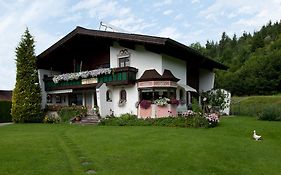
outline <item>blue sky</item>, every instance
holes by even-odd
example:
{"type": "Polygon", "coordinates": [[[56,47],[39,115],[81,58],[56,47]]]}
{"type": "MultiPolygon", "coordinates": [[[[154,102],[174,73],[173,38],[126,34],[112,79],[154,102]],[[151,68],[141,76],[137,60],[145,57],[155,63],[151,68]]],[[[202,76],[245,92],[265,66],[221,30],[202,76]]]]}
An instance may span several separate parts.
{"type": "Polygon", "coordinates": [[[71,31],[77,26],[94,29],[98,29],[100,21],[116,26],[118,29],[132,33],[137,33],[168,37],[187,45],[198,41],[203,44],[208,40],[213,40],[217,41],[224,30],[231,37],[235,32],[239,37],[243,31],[252,32],[259,29],[271,19],[273,22],[281,20],[281,0],[236,0],[234,1],[226,0],[122,0],[20,0],[0,0],[0,76],[0,89],[14,89],[16,71],[15,60],[15,48],[20,40],[20,38],[26,27],[30,29],[31,34],[35,37],[36,43],[36,54],[40,53],[71,31]]]}

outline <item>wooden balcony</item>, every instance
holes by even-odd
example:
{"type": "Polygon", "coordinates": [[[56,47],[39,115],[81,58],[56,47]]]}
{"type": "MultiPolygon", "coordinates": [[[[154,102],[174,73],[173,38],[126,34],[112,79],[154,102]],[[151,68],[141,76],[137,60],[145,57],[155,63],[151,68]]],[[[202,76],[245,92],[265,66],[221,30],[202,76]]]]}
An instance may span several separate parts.
{"type": "Polygon", "coordinates": [[[106,83],[107,86],[111,86],[126,85],[134,84],[136,81],[136,74],[138,70],[136,68],[132,67],[122,67],[120,68],[112,68],[110,74],[105,74],[94,77],[85,78],[85,79],[81,78],[77,80],[61,81],[60,80],[57,84],[53,81],[53,77],[46,77],[44,78],[45,86],[45,90],[48,91],[56,90],[69,89],[83,89],[94,88],[99,83],[106,83]]]}

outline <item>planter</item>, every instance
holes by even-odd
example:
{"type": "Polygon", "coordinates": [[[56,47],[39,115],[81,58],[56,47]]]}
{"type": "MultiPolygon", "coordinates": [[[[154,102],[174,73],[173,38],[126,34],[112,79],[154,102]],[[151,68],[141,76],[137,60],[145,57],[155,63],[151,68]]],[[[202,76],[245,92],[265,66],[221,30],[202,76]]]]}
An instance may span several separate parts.
{"type": "Polygon", "coordinates": [[[177,116],[177,105],[173,105],[169,104],[168,105],[162,106],[157,106],[156,109],[156,116],[157,118],[164,117],[173,116],[177,116]]]}
{"type": "Polygon", "coordinates": [[[139,114],[141,118],[147,118],[152,116],[152,106],[150,106],[150,107],[146,109],[139,106],[139,112],[140,110],[139,114]]]}

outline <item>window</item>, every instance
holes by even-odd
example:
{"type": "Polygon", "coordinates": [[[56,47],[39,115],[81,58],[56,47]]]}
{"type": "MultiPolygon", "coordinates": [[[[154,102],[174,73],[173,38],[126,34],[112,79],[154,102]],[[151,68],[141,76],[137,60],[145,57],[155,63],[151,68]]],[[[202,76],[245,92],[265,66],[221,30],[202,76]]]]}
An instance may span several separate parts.
{"type": "Polygon", "coordinates": [[[123,58],[119,58],[119,67],[124,67],[129,66],[129,57],[125,57],[123,58]]]}
{"type": "Polygon", "coordinates": [[[47,103],[52,103],[52,95],[49,95],[48,93],[47,98],[47,103]]]}
{"type": "Polygon", "coordinates": [[[56,103],[61,103],[61,96],[60,95],[56,95],[55,97],[56,103]]]}
{"type": "Polygon", "coordinates": [[[121,107],[125,105],[126,103],[126,95],[127,97],[126,92],[124,89],[120,91],[120,99],[118,103],[118,106],[121,107]]]}
{"type": "Polygon", "coordinates": [[[126,91],[124,89],[120,91],[120,100],[122,101],[126,101],[126,91]]]}
{"type": "Polygon", "coordinates": [[[181,90],[180,88],[179,93],[180,100],[184,100],[184,93],[182,88],[181,90]]]}
{"type": "Polygon", "coordinates": [[[107,90],[106,95],[106,100],[107,102],[111,102],[112,100],[112,92],[109,90],[107,90]]]}
{"type": "Polygon", "coordinates": [[[119,64],[119,67],[125,67],[130,65],[130,54],[127,49],[124,49],[120,50],[118,55],[117,56],[119,64]]]}

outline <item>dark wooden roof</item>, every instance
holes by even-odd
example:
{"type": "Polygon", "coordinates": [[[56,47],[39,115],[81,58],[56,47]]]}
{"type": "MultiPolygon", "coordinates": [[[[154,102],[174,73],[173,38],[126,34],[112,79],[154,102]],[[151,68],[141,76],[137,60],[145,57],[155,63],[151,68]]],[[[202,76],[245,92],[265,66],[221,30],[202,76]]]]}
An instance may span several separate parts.
{"type": "Polygon", "coordinates": [[[162,77],[161,76],[155,69],[152,69],[148,70],[144,71],[144,72],[141,77],[140,77],[138,81],[140,82],[143,81],[150,81],[161,80],[162,77]]]}
{"type": "Polygon", "coordinates": [[[171,72],[170,70],[165,69],[163,73],[162,78],[163,80],[167,80],[177,82],[181,79],[176,78],[171,72]]]}
{"type": "Polygon", "coordinates": [[[154,69],[149,69],[151,70],[146,70],[138,80],[138,82],[147,81],[172,81],[177,82],[181,79],[176,78],[171,72],[170,70],[165,69],[162,76],[154,69]]]}
{"type": "MultiPolygon", "coordinates": [[[[43,60],[49,58],[49,54],[53,53],[54,51],[63,50],[68,50],[65,48],[68,42],[81,42],[81,38],[85,38],[86,36],[88,42],[100,41],[112,44],[112,42],[117,41],[119,44],[129,48],[134,48],[134,45],[138,44],[143,45],[146,49],[156,53],[169,55],[186,61],[195,62],[199,63],[200,67],[211,69],[215,68],[220,69],[226,70],[228,67],[201,54],[197,51],[187,46],[169,38],[160,37],[144,35],[124,33],[103,31],[86,29],[78,26],[76,29],[71,32],[57,42],[46,50],[37,56],[38,60],[38,67],[40,68],[45,61],[43,60]]],[[[82,42],[77,44],[83,44],[82,42]]]]}
{"type": "Polygon", "coordinates": [[[11,101],[12,99],[12,91],[8,90],[0,90],[0,101],[11,101]]]}

